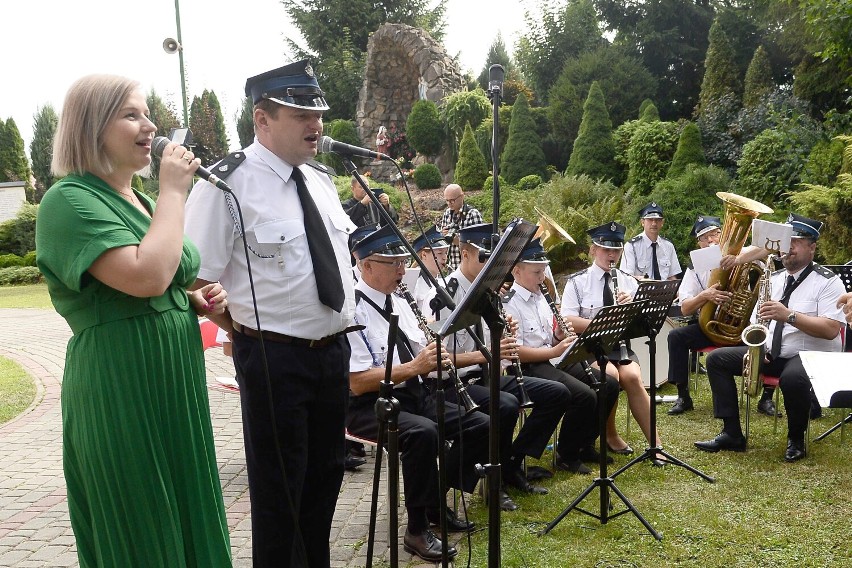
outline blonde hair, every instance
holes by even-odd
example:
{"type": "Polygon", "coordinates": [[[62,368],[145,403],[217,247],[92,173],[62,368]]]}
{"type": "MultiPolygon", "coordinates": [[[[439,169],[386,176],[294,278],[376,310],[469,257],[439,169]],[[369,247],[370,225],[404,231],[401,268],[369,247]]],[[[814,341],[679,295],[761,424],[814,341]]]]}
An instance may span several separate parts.
{"type": "Polygon", "coordinates": [[[87,172],[99,174],[110,173],[114,167],[107,156],[102,150],[102,136],[109,123],[130,95],[140,88],[140,83],[127,78],[113,75],[97,74],[82,77],[73,83],[67,92],[54,139],[51,169],[54,176],[61,177],[69,173],[81,174],[87,172]]]}

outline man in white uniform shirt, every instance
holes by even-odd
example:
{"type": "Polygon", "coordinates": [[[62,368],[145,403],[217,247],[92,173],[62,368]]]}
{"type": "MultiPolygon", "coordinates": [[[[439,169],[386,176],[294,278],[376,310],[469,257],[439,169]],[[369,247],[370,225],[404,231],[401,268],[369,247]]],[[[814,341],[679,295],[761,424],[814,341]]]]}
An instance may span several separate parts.
{"type": "Polygon", "coordinates": [[[212,169],[218,177],[227,177],[235,195],[224,193],[206,181],[196,183],[186,204],[186,233],[200,249],[202,262],[196,286],[219,280],[229,289],[229,313],[233,321],[232,348],[240,394],[252,515],[253,566],[328,566],[331,523],[343,475],[344,459],[344,421],[348,396],[348,365],[350,350],[346,334],[354,315],[355,301],[347,242],[354,226],[342,208],[336,190],[325,170],[312,163],[323,128],[322,115],[328,108],[310,65],[306,59],[247,79],[245,94],[253,99],[255,140],[248,148],[232,154],[212,169]],[[256,319],[247,262],[251,267],[259,315],[256,319]],[[236,217],[236,201],[240,203],[243,219],[236,217]],[[250,252],[246,259],[243,235],[250,252]]]}
{"type": "MultiPolygon", "coordinates": [[[[389,316],[392,312],[399,315],[398,335],[394,350],[391,380],[394,384],[393,396],[400,402],[398,425],[405,504],[408,516],[403,543],[405,550],[433,563],[441,559],[442,542],[429,529],[429,524],[439,524],[441,514],[446,515],[449,531],[471,531],[474,524],[457,518],[446,506],[446,496],[439,495],[439,481],[436,460],[438,452],[437,412],[429,381],[421,381],[421,377],[437,369],[436,342],[427,340],[410,306],[394,293],[403,277],[408,253],[388,225],[356,243],[353,250],[361,271],[361,279],[356,286],[356,322],[367,327],[351,334],[350,383],[351,391],[347,427],[352,434],[369,439],[377,440],[379,424],[374,411],[380,385],[384,379],[388,345],[389,316]]],[[[446,455],[445,468],[448,485],[469,492],[473,491],[479,478],[473,465],[487,461],[489,420],[486,414],[475,412],[465,413],[457,404],[445,402],[445,435],[452,444],[446,455]]],[[[449,353],[442,351],[443,364],[449,363],[449,353]]],[[[448,547],[448,557],[456,556],[456,548],[448,547]]]]}
{"type": "Polygon", "coordinates": [[[663,208],[652,201],[639,212],[644,232],[631,239],[624,247],[624,254],[621,260],[620,269],[640,279],[669,280],[678,279],[681,269],[674,246],[671,241],[661,236],[660,232],[664,224],[663,208]]]}
{"type": "MultiPolygon", "coordinates": [[[[430,274],[441,283],[441,275],[445,275],[449,245],[443,235],[432,225],[412,242],[412,247],[423,262],[430,274]]],[[[432,283],[426,277],[421,270],[412,293],[417,304],[427,316],[431,311],[423,302],[433,292],[432,283]]]]}
{"type": "MultiPolygon", "coordinates": [[[[806,457],[804,438],[811,405],[811,384],[798,352],[807,350],[841,351],[840,328],[845,319],[837,303],[845,289],[839,277],[829,270],[813,262],[817,241],[823,228],[822,222],[791,213],[787,221],[793,228],[790,250],[782,259],[785,268],[774,273],[771,279],[771,300],[763,302],[756,314],[757,318],[770,321],[767,340],[767,356],[759,372],[779,376],[788,420],[788,443],[784,458],[786,462],[794,462],[806,457]]],[[[748,348],[738,346],[716,349],[707,358],[708,375],[713,393],[714,415],[723,420],[723,431],[711,440],[695,442],[697,448],[710,453],[722,450],[744,451],[746,444],[739,421],[738,390],[734,377],[742,372],[742,359],[748,348]]]]}

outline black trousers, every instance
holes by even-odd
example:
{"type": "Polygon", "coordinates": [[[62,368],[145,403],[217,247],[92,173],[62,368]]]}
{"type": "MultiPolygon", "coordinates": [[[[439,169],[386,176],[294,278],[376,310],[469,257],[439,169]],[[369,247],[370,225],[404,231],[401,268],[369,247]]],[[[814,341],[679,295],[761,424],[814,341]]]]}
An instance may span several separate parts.
{"type": "Polygon", "coordinates": [[[349,343],[345,335],[326,347],[316,349],[267,341],[265,347],[270,378],[271,403],[259,340],[234,332],[233,337],[233,355],[240,392],[246,457],[251,503],[253,567],[305,566],[296,548],[294,518],[298,520],[298,530],[304,543],[308,568],[328,567],[330,563],[329,544],[331,524],[343,476],[344,450],[344,429],[348,390],[349,343]],[[280,471],[278,454],[283,458],[285,472],[280,471]],[[277,446],[273,427],[278,433],[277,446]]]}
{"type": "MultiPolygon", "coordinates": [[[[800,357],[798,355],[788,359],[777,358],[770,363],[761,365],[761,373],[779,377],[788,423],[788,436],[798,440],[803,438],[809,418],[811,395],[811,382],[802,364],[800,357]]],[[[714,415],[718,418],[739,418],[739,387],[734,377],[741,374],[743,357],[747,350],[745,346],[718,348],[708,355],[707,362],[708,376],[713,394],[714,415]]]]}
{"type": "Polygon", "coordinates": [[[689,374],[689,351],[712,346],[713,342],[705,335],[698,324],[691,324],[686,326],[673,329],[667,336],[669,358],[668,381],[674,385],[688,384],[689,374]]]}
{"type": "MultiPolygon", "coordinates": [[[[564,461],[577,460],[580,449],[594,442],[599,434],[597,412],[598,397],[593,388],[583,380],[576,378],[575,373],[582,374],[579,363],[569,367],[570,374],[558,369],[549,362],[523,364],[524,373],[530,375],[557,382],[568,388],[571,397],[560,428],[558,443],[559,457],[564,461]]],[[[619,390],[618,381],[614,378],[607,376],[603,388],[606,396],[603,402],[606,406],[605,413],[609,413],[617,401],[619,390]]],[[[593,369],[593,373],[598,381],[601,376],[599,370],[593,369]]]]}
{"type": "MultiPolygon", "coordinates": [[[[516,455],[523,455],[540,458],[548,442],[560,419],[565,413],[572,395],[565,386],[552,381],[530,376],[524,376],[524,388],[534,404],[517,437],[513,440],[515,426],[519,417],[520,407],[521,391],[514,374],[501,376],[499,409],[500,415],[500,462],[505,466],[509,457],[516,455]]],[[[480,383],[466,386],[471,397],[479,406],[479,411],[489,413],[490,389],[480,383]]]]}
{"type": "MultiPolygon", "coordinates": [[[[424,391],[418,396],[413,395],[411,389],[395,387],[393,395],[400,403],[401,410],[398,419],[399,442],[406,508],[434,509],[440,507],[443,497],[439,495],[439,482],[436,458],[438,451],[437,409],[433,396],[424,391]]],[[[445,401],[445,440],[453,442],[446,454],[446,473],[448,486],[463,490],[469,493],[473,492],[479,479],[474,467],[476,463],[486,463],[488,455],[488,442],[489,420],[487,416],[478,412],[463,414],[458,405],[445,401]]],[[[375,441],[378,437],[379,423],[374,408],[378,393],[370,393],[360,396],[351,396],[347,421],[349,433],[375,441]]]]}

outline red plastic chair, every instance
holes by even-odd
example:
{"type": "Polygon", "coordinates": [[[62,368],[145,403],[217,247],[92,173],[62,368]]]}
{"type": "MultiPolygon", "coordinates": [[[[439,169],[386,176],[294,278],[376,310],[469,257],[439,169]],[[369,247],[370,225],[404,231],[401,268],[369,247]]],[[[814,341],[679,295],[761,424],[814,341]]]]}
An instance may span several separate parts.
{"type": "Polygon", "coordinates": [[[199,321],[202,339],[203,349],[206,350],[211,347],[216,347],[221,346],[221,343],[217,341],[218,327],[215,323],[205,318],[200,318],[199,321]]]}

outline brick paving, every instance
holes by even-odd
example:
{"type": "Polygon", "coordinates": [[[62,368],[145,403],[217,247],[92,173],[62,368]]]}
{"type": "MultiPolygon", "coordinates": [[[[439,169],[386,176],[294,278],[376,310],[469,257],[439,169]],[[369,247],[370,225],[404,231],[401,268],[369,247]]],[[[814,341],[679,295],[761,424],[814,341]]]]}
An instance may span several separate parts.
{"type": "MultiPolygon", "coordinates": [[[[37,388],[36,400],[24,413],[0,427],[0,566],[14,568],[78,566],[74,537],[70,525],[62,466],[60,391],[66,344],[71,334],[63,319],[51,310],[19,309],[1,309],[0,314],[0,355],[14,360],[32,376],[37,388]]],[[[239,403],[236,393],[210,388],[209,396],[219,470],[230,533],[234,567],[251,567],[251,522],[239,403]]],[[[374,461],[368,457],[368,463],[358,471],[346,473],[338,501],[331,534],[331,568],[345,568],[365,566],[374,461]]],[[[380,491],[374,564],[388,565],[386,484],[383,480],[380,491]]],[[[217,383],[215,377],[233,377],[233,363],[216,347],[205,352],[209,386],[217,383]]],[[[399,559],[402,566],[428,566],[401,549],[405,512],[400,509],[399,559]]]]}

